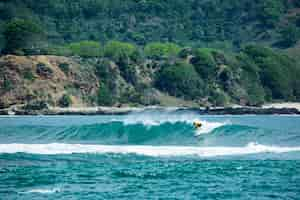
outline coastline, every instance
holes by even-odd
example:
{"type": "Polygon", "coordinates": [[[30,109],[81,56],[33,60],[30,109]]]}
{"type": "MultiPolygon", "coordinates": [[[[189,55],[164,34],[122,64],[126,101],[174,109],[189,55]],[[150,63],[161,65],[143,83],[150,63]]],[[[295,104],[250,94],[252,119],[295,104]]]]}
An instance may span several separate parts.
{"type": "Polygon", "coordinates": [[[158,110],[170,112],[175,112],[190,111],[195,112],[200,114],[213,115],[244,115],[249,114],[260,115],[287,114],[296,115],[300,115],[300,103],[293,103],[285,102],[283,103],[266,104],[260,107],[237,106],[225,107],[212,107],[208,108],[200,107],[167,107],[157,106],[135,107],[76,107],[65,108],[53,107],[48,107],[47,109],[39,110],[25,110],[21,108],[23,107],[14,106],[4,109],[0,109],[0,115],[124,115],[132,113],[147,111],[158,111],[158,110]]]}

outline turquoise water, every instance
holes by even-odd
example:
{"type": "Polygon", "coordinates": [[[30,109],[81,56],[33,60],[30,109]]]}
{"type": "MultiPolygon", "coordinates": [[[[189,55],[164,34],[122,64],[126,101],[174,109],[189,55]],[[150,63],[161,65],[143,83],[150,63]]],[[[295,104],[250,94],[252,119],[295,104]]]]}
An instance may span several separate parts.
{"type": "Polygon", "coordinates": [[[201,116],[191,112],[154,111],[154,110],[120,116],[32,116],[0,117],[0,199],[263,199],[300,199],[300,116],[201,116]],[[192,126],[193,120],[201,120],[204,125],[201,130],[195,130],[192,126]]]}

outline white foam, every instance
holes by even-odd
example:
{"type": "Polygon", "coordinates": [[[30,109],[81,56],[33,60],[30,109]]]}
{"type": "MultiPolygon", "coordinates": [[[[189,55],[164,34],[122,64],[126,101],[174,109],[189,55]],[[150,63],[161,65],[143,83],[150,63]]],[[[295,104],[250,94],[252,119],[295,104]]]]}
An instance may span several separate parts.
{"type": "Polygon", "coordinates": [[[87,153],[103,154],[107,153],[126,154],[134,154],[150,156],[187,156],[191,155],[203,157],[228,156],[241,155],[253,154],[266,153],[283,153],[300,151],[300,147],[285,147],[267,146],[254,143],[251,143],[244,147],[199,147],[177,146],[138,146],[96,145],[70,144],[53,143],[51,144],[0,144],[0,153],[6,153],[10,154],[22,152],[22,153],[51,155],[60,154],[87,153]]]}
{"type": "Polygon", "coordinates": [[[189,114],[179,115],[171,114],[167,112],[165,113],[156,112],[153,112],[149,113],[144,113],[132,114],[127,116],[123,119],[121,119],[121,123],[122,122],[126,125],[138,124],[142,124],[146,126],[157,126],[164,123],[172,123],[172,124],[180,122],[187,123],[192,123],[197,117],[199,117],[194,114],[189,114]]]}
{"type": "Polygon", "coordinates": [[[23,192],[19,192],[25,194],[30,193],[34,193],[47,194],[51,194],[60,192],[60,189],[58,188],[55,188],[51,189],[34,189],[23,192]]]}
{"type": "Polygon", "coordinates": [[[164,123],[169,123],[174,124],[179,122],[189,124],[192,126],[193,122],[198,121],[202,122],[202,127],[194,132],[196,136],[203,134],[211,133],[214,129],[221,127],[225,125],[231,124],[231,122],[230,121],[220,122],[212,122],[201,119],[198,114],[188,114],[176,115],[168,113],[169,112],[163,113],[152,112],[150,113],[144,113],[134,114],[126,116],[126,118],[117,120],[112,120],[114,121],[118,121],[122,122],[126,125],[142,124],[146,126],[158,126],[164,123]]]}
{"type": "Polygon", "coordinates": [[[230,122],[215,122],[201,121],[202,125],[202,127],[197,130],[196,131],[196,136],[200,136],[199,135],[211,133],[214,129],[230,124],[230,122]]]}

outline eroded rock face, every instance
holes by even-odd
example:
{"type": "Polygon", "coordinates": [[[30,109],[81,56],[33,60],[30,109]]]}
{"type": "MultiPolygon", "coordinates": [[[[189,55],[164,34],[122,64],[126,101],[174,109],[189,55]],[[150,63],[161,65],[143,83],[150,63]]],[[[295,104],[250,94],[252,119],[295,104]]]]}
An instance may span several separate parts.
{"type": "Polygon", "coordinates": [[[81,106],[93,105],[93,102],[88,100],[87,96],[95,96],[99,87],[98,80],[93,71],[88,69],[91,66],[84,66],[75,61],[74,59],[70,58],[55,56],[16,56],[8,55],[6,56],[0,57],[0,107],[3,108],[17,104],[25,104],[36,101],[41,101],[51,105],[56,105],[63,94],[67,93],[72,96],[73,104],[81,106]],[[60,68],[61,63],[68,64],[69,68],[67,73],[60,68]]]}

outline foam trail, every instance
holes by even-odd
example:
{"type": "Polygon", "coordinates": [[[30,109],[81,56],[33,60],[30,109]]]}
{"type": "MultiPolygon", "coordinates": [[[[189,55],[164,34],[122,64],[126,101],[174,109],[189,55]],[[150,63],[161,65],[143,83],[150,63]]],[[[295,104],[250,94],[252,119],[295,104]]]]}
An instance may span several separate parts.
{"type": "Polygon", "coordinates": [[[23,192],[18,192],[22,194],[34,193],[47,194],[51,194],[60,192],[60,189],[59,188],[56,188],[52,189],[34,189],[23,192]]]}
{"type": "Polygon", "coordinates": [[[202,157],[229,156],[240,155],[254,154],[265,153],[275,153],[300,152],[300,147],[284,147],[268,146],[252,143],[251,143],[244,147],[205,147],[161,146],[138,146],[96,145],[70,144],[55,143],[50,144],[0,144],[0,153],[6,153],[10,154],[17,153],[42,154],[49,155],[62,154],[85,153],[105,154],[105,153],[128,154],[135,154],[149,156],[188,156],[190,155],[202,157]]]}

